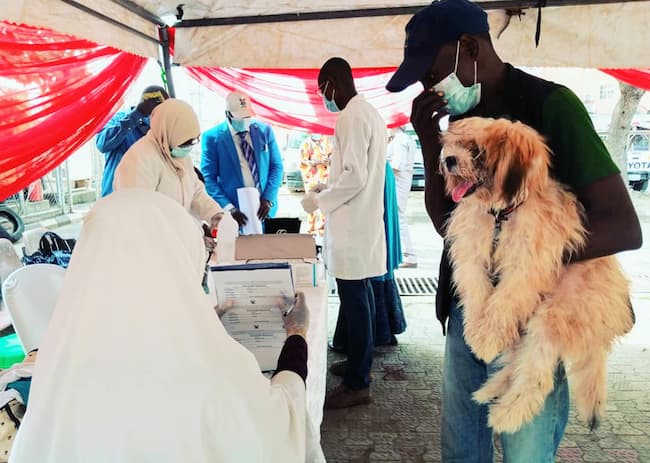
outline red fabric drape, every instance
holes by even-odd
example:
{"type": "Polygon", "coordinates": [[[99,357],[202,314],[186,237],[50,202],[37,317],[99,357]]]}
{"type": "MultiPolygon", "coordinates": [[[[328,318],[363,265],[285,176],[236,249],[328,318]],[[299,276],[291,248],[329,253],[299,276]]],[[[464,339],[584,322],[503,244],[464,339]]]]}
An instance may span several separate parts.
{"type": "MultiPolygon", "coordinates": [[[[201,84],[223,96],[234,90],[242,91],[250,96],[258,117],[267,122],[290,128],[301,129],[308,132],[327,134],[332,134],[337,114],[328,112],[324,107],[322,98],[316,94],[318,69],[249,69],[188,67],[187,72],[201,84]]],[[[366,99],[378,109],[389,127],[404,125],[409,121],[412,99],[422,90],[417,86],[400,93],[390,93],[385,90],[385,85],[396,68],[360,68],[353,71],[358,92],[364,95],[366,99]]]]}
{"type": "Polygon", "coordinates": [[[97,132],[120,106],[123,94],[145,65],[146,59],[50,30],[0,22],[0,126],[0,200],[10,196],[51,171],[97,132]]]}
{"type": "Polygon", "coordinates": [[[614,77],[619,80],[636,87],[641,88],[647,91],[650,91],[650,69],[646,68],[647,69],[599,69],[603,72],[614,77]]]}

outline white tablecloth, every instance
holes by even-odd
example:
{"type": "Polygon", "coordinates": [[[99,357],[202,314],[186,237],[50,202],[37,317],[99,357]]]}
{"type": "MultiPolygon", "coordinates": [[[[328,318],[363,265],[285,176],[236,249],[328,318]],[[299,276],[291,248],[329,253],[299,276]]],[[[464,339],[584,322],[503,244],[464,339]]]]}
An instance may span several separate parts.
{"type": "Polygon", "coordinates": [[[318,439],[320,440],[320,427],[323,416],[323,407],[326,389],[328,320],[327,315],[327,281],[320,281],[318,287],[302,288],[297,288],[298,291],[304,292],[308,308],[310,309],[310,322],[307,339],[309,352],[308,362],[307,393],[307,410],[318,439]]]}

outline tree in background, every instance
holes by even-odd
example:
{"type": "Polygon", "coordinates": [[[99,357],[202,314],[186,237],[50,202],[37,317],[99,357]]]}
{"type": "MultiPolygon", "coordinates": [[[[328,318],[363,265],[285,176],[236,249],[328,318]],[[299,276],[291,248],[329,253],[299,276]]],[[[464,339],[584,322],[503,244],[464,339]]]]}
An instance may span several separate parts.
{"type": "Polygon", "coordinates": [[[631,129],[631,122],[637,110],[639,103],[646,90],[619,81],[620,92],[620,96],[613,112],[609,127],[606,145],[613,159],[619,168],[623,176],[624,181],[627,185],[627,145],[628,135],[631,129]]]}

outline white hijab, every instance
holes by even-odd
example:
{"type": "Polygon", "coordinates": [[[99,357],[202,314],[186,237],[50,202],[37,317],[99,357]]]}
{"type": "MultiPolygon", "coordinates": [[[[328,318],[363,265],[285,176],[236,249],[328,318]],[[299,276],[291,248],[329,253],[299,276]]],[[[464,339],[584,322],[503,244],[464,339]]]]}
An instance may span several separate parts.
{"type": "Polygon", "coordinates": [[[38,355],[27,412],[18,432],[10,459],[11,463],[128,463],[303,462],[305,457],[305,389],[302,381],[294,372],[282,371],[270,381],[262,376],[253,355],[228,336],[200,287],[206,255],[200,233],[183,207],[162,194],[138,189],[117,191],[97,203],[87,217],[70,264],[60,298],[38,355]]]}

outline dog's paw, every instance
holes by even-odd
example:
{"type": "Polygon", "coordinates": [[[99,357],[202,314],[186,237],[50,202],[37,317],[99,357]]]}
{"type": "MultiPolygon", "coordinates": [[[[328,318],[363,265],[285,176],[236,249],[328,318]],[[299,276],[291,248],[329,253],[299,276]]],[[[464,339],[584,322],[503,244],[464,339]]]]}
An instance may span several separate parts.
{"type": "Polygon", "coordinates": [[[473,393],[473,400],[481,404],[493,403],[506,393],[510,383],[510,376],[508,371],[508,367],[504,367],[504,368],[496,372],[484,383],[482,387],[473,393]]]}
{"type": "Polygon", "coordinates": [[[486,363],[490,363],[501,353],[503,349],[497,339],[486,337],[470,339],[466,338],[467,342],[475,356],[486,363]]]}
{"type": "Polygon", "coordinates": [[[468,344],[477,358],[487,363],[492,361],[503,352],[516,344],[520,338],[516,325],[511,325],[505,320],[500,318],[499,314],[487,314],[485,313],[470,322],[466,321],[464,332],[465,339],[468,344]]]}
{"type": "Polygon", "coordinates": [[[514,433],[521,429],[521,427],[532,420],[535,415],[530,407],[525,406],[524,401],[517,400],[508,403],[502,399],[489,406],[489,411],[488,424],[496,433],[514,433]]]}
{"type": "Polygon", "coordinates": [[[478,390],[473,393],[472,397],[475,402],[481,404],[488,404],[496,401],[501,396],[498,392],[488,389],[484,386],[478,390]]]}

